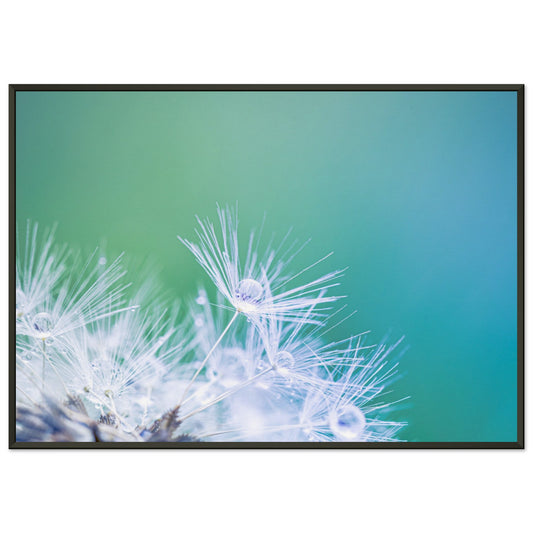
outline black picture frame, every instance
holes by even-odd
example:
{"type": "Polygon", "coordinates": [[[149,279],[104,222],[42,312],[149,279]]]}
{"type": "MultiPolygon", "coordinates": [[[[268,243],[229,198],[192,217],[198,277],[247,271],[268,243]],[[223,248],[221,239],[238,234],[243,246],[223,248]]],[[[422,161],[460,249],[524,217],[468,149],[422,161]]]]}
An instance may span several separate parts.
{"type": "Polygon", "coordinates": [[[309,85],[289,85],[277,84],[255,85],[198,85],[194,84],[180,85],[152,85],[148,84],[128,85],[94,85],[14,84],[9,86],[9,318],[9,448],[14,449],[188,449],[425,449],[524,449],[524,358],[524,169],[524,98],[525,88],[523,84],[470,84],[439,85],[405,84],[383,85],[331,85],[327,84],[309,85]],[[124,443],[102,442],[16,442],[15,399],[16,380],[15,349],[15,298],[16,242],[16,94],[24,91],[414,91],[509,91],[517,93],[517,266],[517,327],[517,442],[340,442],[330,443],[308,442],[163,442],[124,443]]]}

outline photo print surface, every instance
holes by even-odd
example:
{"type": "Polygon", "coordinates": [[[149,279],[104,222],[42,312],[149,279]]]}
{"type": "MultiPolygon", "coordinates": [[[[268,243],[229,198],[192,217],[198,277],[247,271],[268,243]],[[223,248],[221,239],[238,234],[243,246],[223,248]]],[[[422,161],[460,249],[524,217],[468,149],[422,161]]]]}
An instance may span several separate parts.
{"type": "Polygon", "coordinates": [[[380,89],[197,89],[139,90],[17,88],[12,94],[13,284],[12,402],[13,446],[183,446],[404,447],[490,444],[508,448],[520,441],[519,230],[519,89],[394,90],[385,86],[380,89]]]}

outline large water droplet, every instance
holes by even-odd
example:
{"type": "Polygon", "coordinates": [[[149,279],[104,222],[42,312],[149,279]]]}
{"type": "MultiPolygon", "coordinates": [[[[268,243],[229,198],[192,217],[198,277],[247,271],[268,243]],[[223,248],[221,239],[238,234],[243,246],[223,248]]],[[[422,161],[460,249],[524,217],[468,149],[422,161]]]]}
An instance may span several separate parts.
{"type": "Polygon", "coordinates": [[[353,405],[348,405],[340,410],[331,412],[330,415],[330,427],[334,434],[339,440],[346,441],[355,441],[359,439],[366,425],[366,420],[364,415],[360,409],[353,405]]]}
{"type": "Polygon", "coordinates": [[[51,334],[53,327],[53,323],[52,318],[49,313],[43,312],[35,315],[32,325],[34,330],[38,336],[46,337],[51,334]]]}
{"type": "Polygon", "coordinates": [[[240,281],[235,291],[235,295],[236,299],[243,303],[250,304],[256,304],[260,303],[263,297],[264,291],[262,285],[254,279],[248,278],[240,281]]]}
{"type": "Polygon", "coordinates": [[[276,355],[275,362],[276,369],[280,375],[288,375],[294,367],[295,362],[292,354],[287,351],[281,351],[276,355]]]}

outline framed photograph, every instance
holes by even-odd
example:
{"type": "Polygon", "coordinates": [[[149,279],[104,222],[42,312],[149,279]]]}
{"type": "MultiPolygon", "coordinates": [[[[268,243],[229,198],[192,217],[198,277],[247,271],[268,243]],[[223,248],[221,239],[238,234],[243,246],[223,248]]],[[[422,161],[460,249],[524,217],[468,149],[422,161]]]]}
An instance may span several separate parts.
{"type": "Polygon", "coordinates": [[[524,448],[524,85],[295,85],[156,85],[150,86],[12,85],[10,93],[10,448],[524,448]]]}

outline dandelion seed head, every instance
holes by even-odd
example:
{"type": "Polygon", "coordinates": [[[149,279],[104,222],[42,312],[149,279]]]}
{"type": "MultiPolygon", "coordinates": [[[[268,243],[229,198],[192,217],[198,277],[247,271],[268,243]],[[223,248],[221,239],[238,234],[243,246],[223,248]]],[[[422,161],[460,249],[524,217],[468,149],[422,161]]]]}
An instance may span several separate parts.
{"type": "Polygon", "coordinates": [[[388,355],[395,346],[364,346],[360,336],[333,342],[325,325],[337,297],[326,295],[342,272],[336,271],[294,286],[294,279],[319,264],[320,260],[292,276],[286,269],[296,253],[272,247],[272,241],[261,254],[259,246],[261,232],[250,236],[244,256],[239,250],[236,215],[229,209],[219,209],[220,232],[207,220],[199,220],[199,245],[184,241],[219,290],[213,303],[201,287],[184,317],[178,319],[177,306],[156,302],[153,290],[144,284],[132,295],[121,280],[124,273],[119,260],[109,262],[102,256],[93,254],[86,263],[72,259],[65,249],[56,248],[46,232],[43,246],[38,243],[36,226],[28,226],[24,253],[17,252],[16,325],[17,402],[26,406],[16,424],[22,438],[36,439],[42,426],[42,440],[89,438],[97,440],[175,440],[196,438],[209,441],[391,441],[405,423],[386,420],[395,402],[383,397],[397,371],[388,355]]]}

